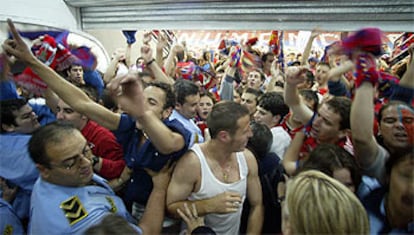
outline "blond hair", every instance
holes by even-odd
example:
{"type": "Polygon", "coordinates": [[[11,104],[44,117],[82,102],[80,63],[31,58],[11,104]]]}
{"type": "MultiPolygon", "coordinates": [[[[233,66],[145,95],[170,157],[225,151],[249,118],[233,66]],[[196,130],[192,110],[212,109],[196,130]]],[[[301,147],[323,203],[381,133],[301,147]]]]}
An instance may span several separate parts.
{"type": "Polygon", "coordinates": [[[288,184],[286,194],[286,203],[285,207],[291,229],[293,234],[369,234],[369,225],[367,213],[357,197],[347,188],[343,184],[319,171],[310,170],[301,173],[292,179],[288,184]]]}

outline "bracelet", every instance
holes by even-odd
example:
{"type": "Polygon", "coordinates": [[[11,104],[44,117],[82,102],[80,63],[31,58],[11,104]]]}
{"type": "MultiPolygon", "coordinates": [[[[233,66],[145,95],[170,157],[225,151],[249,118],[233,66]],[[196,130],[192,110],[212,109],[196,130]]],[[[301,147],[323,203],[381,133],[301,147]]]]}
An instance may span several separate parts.
{"type": "Polygon", "coordinates": [[[92,166],[94,167],[99,161],[99,157],[95,156],[92,158],[92,166]]]}
{"type": "Polygon", "coordinates": [[[147,63],[146,64],[147,67],[152,64],[155,60],[156,59],[153,59],[151,60],[147,63]]]}

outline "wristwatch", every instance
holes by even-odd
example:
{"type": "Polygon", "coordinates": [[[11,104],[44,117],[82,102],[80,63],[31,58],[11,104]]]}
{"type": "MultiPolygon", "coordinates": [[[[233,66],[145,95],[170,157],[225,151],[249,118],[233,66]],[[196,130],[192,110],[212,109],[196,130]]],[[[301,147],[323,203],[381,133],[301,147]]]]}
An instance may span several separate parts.
{"type": "Polygon", "coordinates": [[[99,161],[99,157],[97,156],[93,156],[92,161],[92,166],[94,167],[99,161]]]}

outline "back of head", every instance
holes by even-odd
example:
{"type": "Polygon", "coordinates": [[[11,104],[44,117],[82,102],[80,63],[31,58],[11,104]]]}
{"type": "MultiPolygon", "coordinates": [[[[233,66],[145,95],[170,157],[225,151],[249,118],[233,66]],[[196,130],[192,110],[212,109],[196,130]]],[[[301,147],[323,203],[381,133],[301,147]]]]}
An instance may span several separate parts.
{"type": "Polygon", "coordinates": [[[78,130],[70,123],[62,121],[56,121],[43,126],[36,130],[33,134],[28,144],[28,149],[31,157],[34,162],[38,164],[43,165],[47,167],[50,167],[49,159],[46,151],[47,145],[54,144],[59,144],[64,142],[68,135],[78,130]]]}
{"type": "Polygon", "coordinates": [[[124,218],[118,215],[113,214],[109,214],[98,224],[89,228],[84,234],[87,235],[106,235],[119,234],[130,235],[134,234],[134,235],[138,234],[138,232],[134,230],[124,218]]]}
{"type": "Polygon", "coordinates": [[[183,79],[178,79],[174,84],[174,92],[176,96],[176,102],[181,103],[179,104],[184,104],[185,102],[186,97],[192,95],[196,95],[199,93],[199,89],[197,85],[190,81],[183,79]]]}
{"type": "Polygon", "coordinates": [[[254,122],[253,121],[250,125],[251,129],[252,129],[253,135],[249,140],[247,144],[247,148],[252,151],[257,159],[263,158],[266,154],[270,151],[273,140],[273,138],[272,134],[270,130],[265,124],[261,124],[254,122]]]}
{"type": "Polygon", "coordinates": [[[220,131],[227,131],[231,134],[235,133],[238,127],[237,122],[241,117],[248,116],[249,112],[246,107],[232,101],[221,101],[214,105],[210,113],[207,118],[207,124],[212,139],[214,139],[220,131]]]}
{"type": "Polygon", "coordinates": [[[14,99],[0,100],[0,108],[1,114],[0,114],[1,132],[6,132],[3,127],[3,124],[8,125],[17,125],[15,115],[12,113],[21,109],[23,106],[27,104],[26,100],[21,98],[18,98],[14,99]]]}
{"type": "Polygon", "coordinates": [[[310,170],[301,173],[288,182],[286,196],[286,201],[284,207],[284,214],[289,222],[292,234],[369,234],[369,225],[367,213],[358,199],[352,192],[339,182],[332,178],[318,171],[310,170]]]}

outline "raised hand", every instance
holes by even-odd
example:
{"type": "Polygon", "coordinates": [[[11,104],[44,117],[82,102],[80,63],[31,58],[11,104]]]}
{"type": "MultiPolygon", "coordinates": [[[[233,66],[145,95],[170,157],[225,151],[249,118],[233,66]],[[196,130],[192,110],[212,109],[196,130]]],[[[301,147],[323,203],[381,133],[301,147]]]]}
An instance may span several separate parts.
{"type": "Polygon", "coordinates": [[[12,39],[6,39],[2,45],[3,49],[6,53],[5,54],[9,57],[13,56],[17,59],[25,63],[31,63],[31,62],[36,60],[35,56],[34,56],[29,48],[23,40],[17,31],[14,24],[11,19],[7,19],[7,22],[12,35],[12,39]]]}
{"type": "Polygon", "coordinates": [[[288,67],[286,71],[286,83],[293,86],[297,86],[299,84],[303,83],[306,79],[306,75],[307,69],[303,67],[291,66],[292,67],[288,67]]]}
{"type": "Polygon", "coordinates": [[[153,52],[150,46],[145,44],[141,47],[141,55],[142,57],[146,63],[150,62],[153,58],[153,52]]]}

